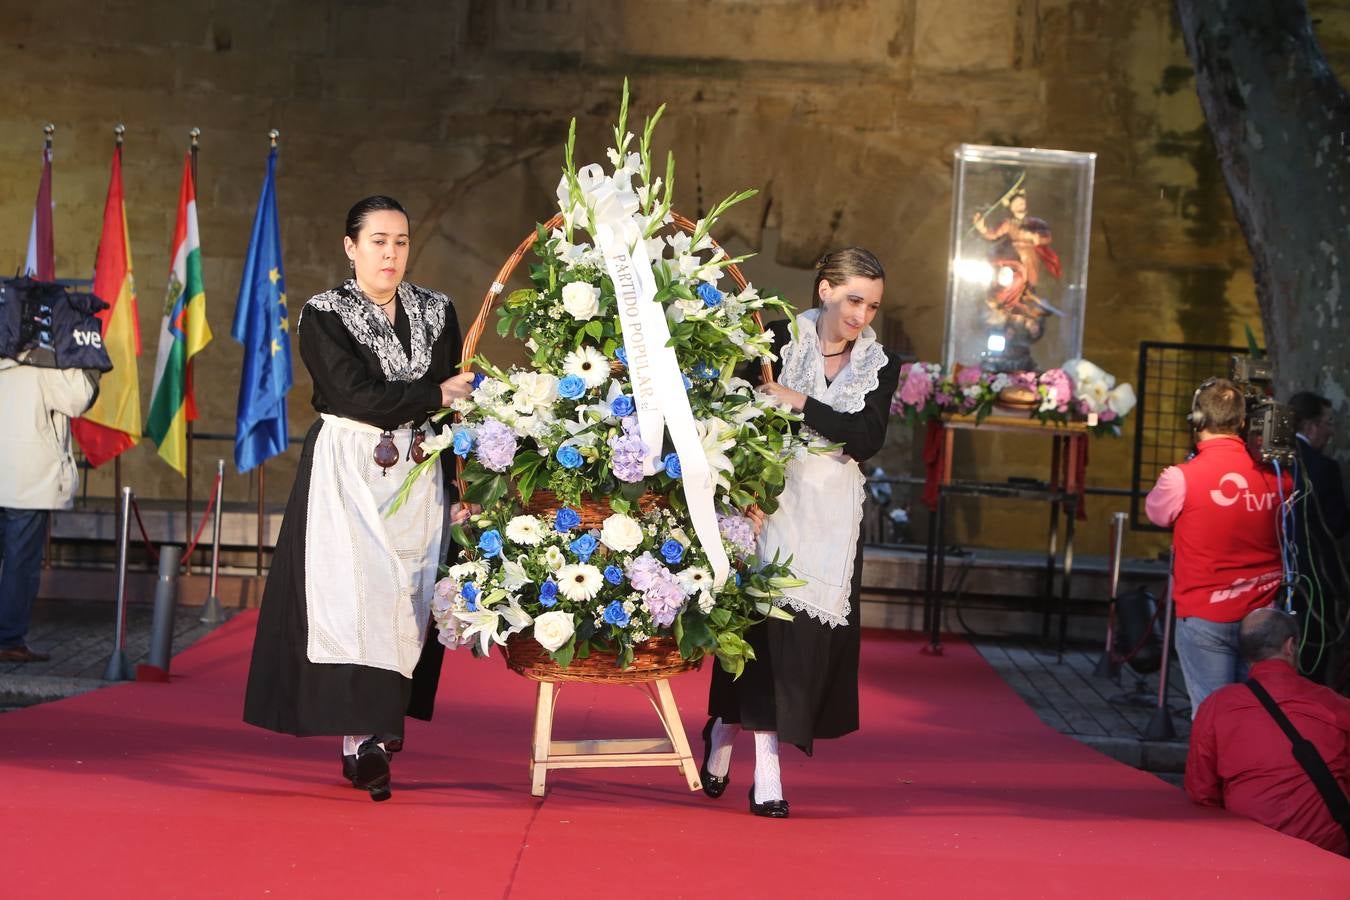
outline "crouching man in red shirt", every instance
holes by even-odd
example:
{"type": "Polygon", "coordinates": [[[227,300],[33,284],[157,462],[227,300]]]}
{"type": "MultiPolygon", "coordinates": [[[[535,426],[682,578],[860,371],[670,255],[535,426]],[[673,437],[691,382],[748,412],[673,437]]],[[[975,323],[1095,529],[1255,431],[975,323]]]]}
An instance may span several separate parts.
{"type": "MultiPolygon", "coordinates": [[[[1206,696],[1223,685],[1241,681],[1246,674],[1237,649],[1238,624],[1249,611],[1272,605],[1284,579],[1278,536],[1281,486],[1272,467],[1256,464],[1240,436],[1245,422],[1245,401],[1240,391],[1229,381],[1213,378],[1201,385],[1194,398],[1191,419],[1197,440],[1195,456],[1184,463],[1166,468],[1146,498],[1146,511],[1153,524],[1173,527],[1173,596],[1177,615],[1176,646],[1194,716],[1206,696]]],[[[1283,475],[1283,496],[1292,493],[1292,478],[1283,475]]]]}
{"type": "MultiPolygon", "coordinates": [[[[1200,707],[1192,727],[1184,783],[1188,795],[1198,804],[1221,807],[1341,855],[1350,852],[1347,831],[1334,820],[1325,800],[1293,754],[1290,739],[1246,684],[1234,684],[1217,689],[1200,707]]],[[[1250,679],[1261,684],[1302,737],[1313,744],[1344,793],[1350,788],[1350,700],[1297,674],[1296,665],[1299,628],[1295,617],[1274,608],[1253,611],[1240,624],[1239,642],[1243,658],[1251,664],[1250,679]]]]}

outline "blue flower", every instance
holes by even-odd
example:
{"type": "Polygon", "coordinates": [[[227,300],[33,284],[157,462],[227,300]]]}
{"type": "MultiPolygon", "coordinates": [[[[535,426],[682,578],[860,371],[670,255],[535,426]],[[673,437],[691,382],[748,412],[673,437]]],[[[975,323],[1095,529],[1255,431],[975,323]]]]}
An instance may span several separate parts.
{"type": "Polygon", "coordinates": [[[615,351],[615,357],[618,361],[626,366],[628,362],[626,351],[624,347],[620,346],[615,351]]]}
{"type": "Polygon", "coordinates": [[[610,564],[606,567],[603,574],[606,580],[611,584],[617,586],[622,584],[624,576],[622,569],[615,565],[610,564]]]}
{"type": "Polygon", "coordinates": [[[738,572],[734,572],[734,581],[736,586],[739,587],[742,585],[742,575],[738,572]]]}
{"type": "Polygon", "coordinates": [[[568,444],[559,447],[554,455],[558,461],[564,468],[571,469],[575,469],[579,468],[584,464],[584,460],[582,456],[575,446],[568,444]]]}
{"type": "Polygon", "coordinates": [[[474,445],[474,436],[472,431],[468,429],[462,429],[455,431],[453,437],[453,452],[462,458],[466,458],[472,450],[474,445]]]}
{"type": "Polygon", "coordinates": [[[598,540],[592,535],[587,533],[580,536],[569,544],[569,548],[578,558],[582,563],[586,563],[597,548],[598,540]]]}
{"type": "Polygon", "coordinates": [[[672,478],[679,479],[682,475],[682,470],[677,453],[671,452],[664,457],[663,462],[666,474],[672,478]]]}
{"type": "Polygon", "coordinates": [[[558,382],[557,388],[559,396],[568,400],[575,400],[584,395],[586,388],[584,380],[580,376],[568,374],[558,382]]]}
{"type": "Polygon", "coordinates": [[[548,578],[540,587],[539,592],[539,601],[542,606],[546,608],[550,608],[556,605],[557,601],[558,586],[552,578],[548,578]]]}
{"type": "Polygon", "coordinates": [[[477,546],[484,554],[484,556],[489,558],[500,555],[503,543],[501,533],[495,529],[490,529],[481,535],[477,546]]]}
{"type": "Polygon", "coordinates": [[[700,360],[694,367],[693,374],[697,377],[703,380],[716,380],[720,374],[720,370],[700,360]]]}
{"type": "Polygon", "coordinates": [[[685,552],[683,544],[672,538],[666,540],[662,545],[660,549],[660,553],[667,563],[671,565],[677,564],[683,559],[685,552]]]}
{"type": "Polygon", "coordinates": [[[610,405],[612,414],[617,417],[626,417],[633,414],[635,410],[635,406],[633,401],[628,395],[620,395],[613,400],[610,405]]]}
{"type": "Polygon", "coordinates": [[[480,387],[484,380],[486,380],[486,374],[479,372],[474,375],[472,382],[472,388],[476,390],[480,387]]]}
{"type": "Polygon", "coordinates": [[[478,610],[476,600],[479,596],[479,592],[472,582],[466,582],[461,589],[461,593],[464,597],[466,601],[466,607],[470,612],[474,612],[478,610]]]}
{"type": "Polygon", "coordinates": [[[682,374],[682,379],[683,385],[686,391],[692,387],[692,383],[688,377],[682,374]]]}
{"type": "Polygon", "coordinates": [[[609,624],[617,626],[621,628],[626,627],[630,619],[621,602],[614,600],[605,609],[603,615],[603,621],[609,624]]]}
{"type": "Polygon", "coordinates": [[[697,289],[697,295],[703,302],[706,307],[713,308],[720,306],[725,295],[711,283],[707,282],[702,282],[697,289]]]}
{"type": "Polygon", "coordinates": [[[561,507],[555,515],[555,522],[554,526],[556,531],[564,533],[569,532],[580,524],[580,517],[576,511],[568,507],[561,507]]]}

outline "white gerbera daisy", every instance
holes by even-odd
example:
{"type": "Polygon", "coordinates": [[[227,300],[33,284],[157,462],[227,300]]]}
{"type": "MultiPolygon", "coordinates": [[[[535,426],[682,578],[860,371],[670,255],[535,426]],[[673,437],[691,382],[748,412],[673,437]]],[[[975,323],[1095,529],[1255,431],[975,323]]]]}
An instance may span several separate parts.
{"type": "Polygon", "coordinates": [[[583,346],[569,353],[565,358],[563,364],[565,374],[579,376],[588,388],[600,387],[609,377],[609,363],[605,356],[593,347],[583,346]]]}
{"type": "Polygon", "coordinates": [[[686,595],[691,596],[712,586],[712,574],[705,568],[697,566],[693,566],[677,572],[677,577],[686,595]]]}
{"type": "Polygon", "coordinates": [[[507,524],[505,532],[507,539],[515,543],[534,547],[542,541],[544,534],[542,523],[537,517],[530,515],[522,515],[512,518],[507,524]]]}
{"type": "Polygon", "coordinates": [[[570,564],[562,567],[557,573],[557,579],[559,590],[566,598],[574,602],[583,602],[592,599],[600,590],[604,582],[603,575],[597,567],[587,564],[570,564]]]}

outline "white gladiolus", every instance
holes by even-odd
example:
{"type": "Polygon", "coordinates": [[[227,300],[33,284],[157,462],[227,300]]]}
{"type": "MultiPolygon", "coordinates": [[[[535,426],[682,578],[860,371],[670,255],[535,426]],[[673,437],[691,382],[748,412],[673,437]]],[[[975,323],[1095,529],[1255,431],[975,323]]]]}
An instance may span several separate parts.
{"type": "Polygon", "coordinates": [[[642,543],[643,535],[640,523],[626,515],[616,513],[606,518],[603,523],[599,540],[606,546],[618,552],[629,552],[637,548],[642,543]]]}
{"type": "Polygon", "coordinates": [[[534,619],[534,639],[549,652],[554,652],[564,645],[573,636],[575,628],[572,614],[559,610],[555,610],[541,615],[534,619]]]}
{"type": "Polygon", "coordinates": [[[566,564],[566,558],[560,549],[555,546],[549,546],[544,553],[543,560],[550,571],[557,572],[566,564]]]}

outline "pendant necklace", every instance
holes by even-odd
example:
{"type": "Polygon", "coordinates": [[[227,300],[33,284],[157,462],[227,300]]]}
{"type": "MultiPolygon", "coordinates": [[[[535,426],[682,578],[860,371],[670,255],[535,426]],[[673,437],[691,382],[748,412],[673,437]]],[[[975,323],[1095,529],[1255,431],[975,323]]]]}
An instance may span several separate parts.
{"type": "Polygon", "coordinates": [[[822,349],[821,354],[822,358],[830,358],[837,357],[847,352],[852,347],[852,341],[846,343],[842,349],[833,353],[824,353],[822,349]]]}

